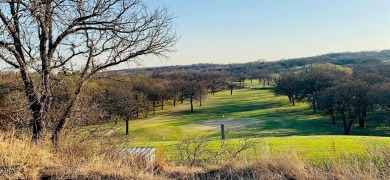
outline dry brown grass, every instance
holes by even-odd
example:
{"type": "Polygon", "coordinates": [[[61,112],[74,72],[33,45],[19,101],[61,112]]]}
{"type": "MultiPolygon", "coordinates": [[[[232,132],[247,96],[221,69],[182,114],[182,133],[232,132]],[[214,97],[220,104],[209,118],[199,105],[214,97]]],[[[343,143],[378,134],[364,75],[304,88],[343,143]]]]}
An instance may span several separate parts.
{"type": "Polygon", "coordinates": [[[165,176],[176,179],[262,179],[266,180],[270,179],[274,180],[285,179],[290,180],[301,179],[305,180],[330,179],[350,180],[348,179],[361,180],[368,180],[381,179],[385,180],[390,178],[389,164],[384,163],[383,160],[369,158],[364,160],[353,157],[349,157],[343,160],[330,162],[327,166],[322,166],[314,165],[309,162],[304,161],[297,156],[293,154],[280,157],[269,156],[257,159],[258,160],[247,162],[239,162],[235,161],[228,163],[212,167],[170,167],[170,168],[165,176]],[[380,166],[378,163],[378,160],[383,162],[380,166]]]}
{"type": "Polygon", "coordinates": [[[228,161],[221,161],[221,164],[199,167],[178,166],[164,162],[164,150],[157,147],[155,168],[151,170],[141,166],[133,159],[119,156],[116,152],[118,142],[112,142],[109,138],[101,139],[91,139],[87,141],[79,142],[68,139],[63,140],[59,147],[53,149],[49,141],[45,140],[37,144],[30,143],[29,138],[18,139],[11,133],[7,133],[0,132],[0,179],[39,179],[43,178],[58,179],[365,179],[390,179],[390,150],[381,150],[377,152],[373,152],[363,159],[355,156],[348,156],[335,160],[331,160],[322,164],[314,164],[300,158],[297,154],[292,152],[288,154],[272,155],[265,148],[260,151],[254,159],[250,160],[235,158],[228,161]]]}
{"type": "Polygon", "coordinates": [[[138,167],[136,162],[133,159],[119,156],[113,143],[108,140],[100,140],[96,139],[80,142],[74,142],[65,139],[58,148],[53,148],[50,143],[46,140],[36,144],[30,142],[28,138],[18,139],[12,135],[8,135],[4,133],[0,133],[0,173],[2,178],[9,179],[38,179],[42,178],[61,179],[83,179],[87,178],[92,179],[155,179],[156,177],[149,170],[142,167],[138,167]]]}

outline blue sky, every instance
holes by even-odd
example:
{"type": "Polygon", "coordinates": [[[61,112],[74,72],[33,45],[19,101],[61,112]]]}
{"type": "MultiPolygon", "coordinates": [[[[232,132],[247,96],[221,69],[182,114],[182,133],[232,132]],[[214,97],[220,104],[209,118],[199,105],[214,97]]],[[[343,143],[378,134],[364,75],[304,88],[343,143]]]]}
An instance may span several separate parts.
{"type": "Polygon", "coordinates": [[[390,49],[390,0],[286,0],[152,0],[144,1],[151,8],[162,6],[168,7],[170,12],[177,17],[175,23],[177,34],[182,37],[176,46],[177,51],[169,54],[170,59],[144,59],[143,66],[180,65],[202,63],[241,63],[263,59],[271,61],[286,58],[313,56],[333,52],[372,50],[390,49]]]}

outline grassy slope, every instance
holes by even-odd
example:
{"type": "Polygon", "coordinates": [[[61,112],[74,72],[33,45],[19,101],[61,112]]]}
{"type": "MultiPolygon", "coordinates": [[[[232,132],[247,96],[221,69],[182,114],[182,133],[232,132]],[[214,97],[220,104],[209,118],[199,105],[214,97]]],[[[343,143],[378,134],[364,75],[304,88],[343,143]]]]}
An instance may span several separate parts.
{"type": "MultiPolygon", "coordinates": [[[[262,141],[269,145],[272,151],[284,151],[293,149],[306,154],[311,157],[326,156],[331,152],[337,151],[336,155],[346,151],[354,153],[362,154],[367,147],[382,146],[390,146],[390,138],[365,137],[325,136],[326,135],[343,135],[341,120],[337,125],[329,125],[330,120],[328,117],[324,117],[319,113],[313,113],[306,104],[299,103],[295,106],[291,106],[286,97],[278,97],[273,94],[271,90],[260,90],[242,89],[233,91],[233,96],[230,96],[228,91],[219,92],[214,97],[210,95],[203,103],[202,107],[195,106],[195,113],[189,113],[189,106],[186,102],[175,108],[167,106],[164,111],[158,111],[159,116],[153,118],[152,116],[147,120],[136,120],[131,122],[130,127],[131,131],[129,139],[131,144],[139,146],[164,146],[169,156],[174,154],[176,142],[181,140],[198,136],[205,136],[218,145],[220,136],[219,123],[225,120],[231,120],[232,124],[226,124],[225,127],[228,133],[228,138],[238,142],[234,138],[252,138],[265,137],[262,141]]],[[[379,136],[390,136],[390,129],[385,115],[379,114],[370,115],[365,129],[360,129],[355,126],[352,130],[352,135],[368,136],[372,135],[379,136]]],[[[117,137],[124,133],[124,124],[123,128],[117,132],[117,137]]],[[[247,83],[248,86],[253,87],[260,86],[255,84],[251,85],[247,83]]]]}

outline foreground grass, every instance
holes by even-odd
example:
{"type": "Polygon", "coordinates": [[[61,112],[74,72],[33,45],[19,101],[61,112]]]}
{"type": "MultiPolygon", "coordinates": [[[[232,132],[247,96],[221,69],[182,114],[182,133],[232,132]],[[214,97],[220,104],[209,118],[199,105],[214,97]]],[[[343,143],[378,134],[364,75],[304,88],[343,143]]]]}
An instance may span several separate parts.
{"type": "MultiPolygon", "coordinates": [[[[259,145],[253,159],[247,159],[241,156],[222,159],[217,159],[219,163],[212,165],[188,166],[177,164],[165,163],[161,156],[157,156],[156,164],[151,168],[142,167],[135,161],[127,156],[118,156],[116,144],[120,143],[107,138],[97,139],[91,139],[81,142],[70,139],[63,139],[59,147],[53,149],[48,139],[36,144],[30,143],[29,138],[23,139],[17,138],[11,133],[0,132],[0,174],[2,179],[366,179],[390,179],[390,150],[386,149],[371,152],[362,157],[351,154],[322,163],[318,164],[309,161],[301,156],[299,151],[290,151],[286,153],[274,153],[267,151],[268,145],[259,145]]],[[[360,141],[370,141],[374,139],[359,137],[360,141]]],[[[235,138],[233,145],[241,146],[239,141],[235,138]]],[[[273,142],[283,144],[284,140],[273,142]]],[[[299,139],[302,137],[293,137],[289,139],[299,139]]]]}
{"type": "Polygon", "coordinates": [[[58,147],[54,148],[48,138],[37,143],[32,143],[28,135],[20,134],[16,135],[11,132],[4,132],[0,131],[0,179],[91,179],[111,179],[126,178],[151,179],[154,175],[136,166],[136,164],[127,157],[121,157],[116,153],[118,148],[116,145],[121,143],[100,139],[91,139],[81,142],[68,139],[61,137],[62,141],[58,147]]]}

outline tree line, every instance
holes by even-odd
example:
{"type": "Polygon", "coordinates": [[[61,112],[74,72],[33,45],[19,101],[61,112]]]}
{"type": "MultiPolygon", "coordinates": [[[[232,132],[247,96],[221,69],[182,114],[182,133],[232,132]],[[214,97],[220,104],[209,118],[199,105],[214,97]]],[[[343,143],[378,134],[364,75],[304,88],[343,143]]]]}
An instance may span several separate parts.
{"type": "MultiPolygon", "coordinates": [[[[222,90],[230,90],[230,95],[233,95],[233,90],[237,88],[241,88],[246,77],[244,74],[229,74],[224,72],[212,71],[183,71],[181,72],[156,72],[152,73],[142,72],[135,74],[113,73],[109,72],[105,73],[100,73],[88,80],[83,86],[83,91],[79,94],[72,111],[67,117],[68,120],[67,127],[74,127],[112,120],[116,122],[121,119],[125,120],[126,124],[126,134],[129,134],[129,121],[135,119],[146,118],[150,115],[155,115],[158,109],[163,110],[166,105],[170,105],[176,107],[177,103],[189,103],[189,112],[193,114],[195,104],[201,106],[208,94],[213,95],[222,90]]],[[[17,72],[10,71],[0,73],[0,128],[5,130],[10,129],[25,130],[32,125],[28,99],[24,99],[24,89],[23,82],[17,78],[21,75],[17,72]]],[[[50,116],[44,125],[48,129],[52,129],[56,127],[56,123],[55,119],[62,115],[63,110],[67,108],[67,103],[74,96],[74,92],[78,87],[78,80],[81,76],[80,72],[66,73],[60,72],[52,77],[56,80],[51,83],[51,110],[50,116]]],[[[31,73],[32,79],[40,79],[39,73],[31,73]]]]}
{"type": "MultiPolygon", "coordinates": [[[[390,63],[384,63],[384,61],[388,61],[390,58],[390,50],[383,50],[381,51],[371,51],[351,52],[347,52],[331,53],[310,57],[297,58],[287,59],[282,59],[278,61],[268,61],[261,59],[254,61],[245,63],[227,64],[211,64],[213,63],[186,65],[167,66],[161,67],[155,67],[139,68],[141,70],[149,72],[160,71],[164,72],[183,71],[222,71],[230,73],[241,72],[247,71],[248,72],[260,70],[264,70],[268,71],[271,70],[275,73],[283,72],[285,69],[289,69],[304,66],[308,66],[312,64],[325,63],[330,63],[343,66],[354,67],[370,67],[379,65],[385,69],[390,69],[390,63]]],[[[138,70],[130,69],[120,70],[122,72],[131,73],[138,70]]]]}
{"type": "Polygon", "coordinates": [[[276,79],[275,94],[287,96],[290,102],[294,105],[296,101],[303,102],[307,102],[311,107],[314,112],[319,110],[323,112],[327,115],[331,116],[331,124],[336,125],[336,117],[340,117],[342,121],[344,129],[344,134],[349,135],[353,124],[357,121],[360,128],[364,128],[366,119],[369,112],[386,110],[388,112],[390,105],[390,76],[371,69],[359,68],[351,68],[328,63],[324,64],[317,64],[296,70],[291,70],[281,73],[276,79]]]}

